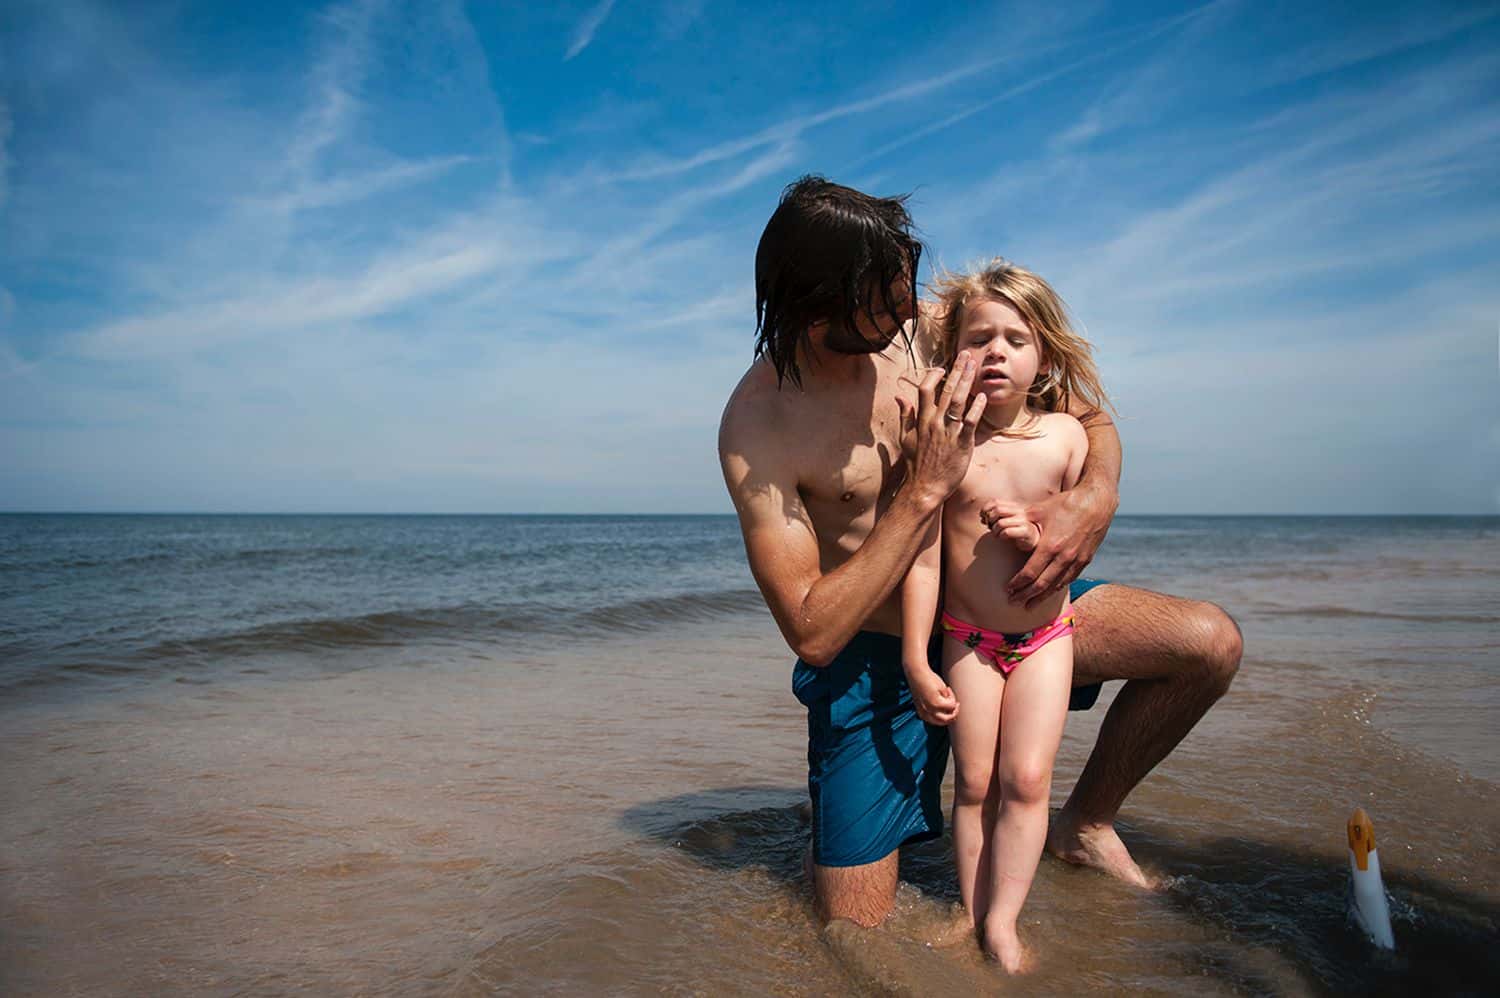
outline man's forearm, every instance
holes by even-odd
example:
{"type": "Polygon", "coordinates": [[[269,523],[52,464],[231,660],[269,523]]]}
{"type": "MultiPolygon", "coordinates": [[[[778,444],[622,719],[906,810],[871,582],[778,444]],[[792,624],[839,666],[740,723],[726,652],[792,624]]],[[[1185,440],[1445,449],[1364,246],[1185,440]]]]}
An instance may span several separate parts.
{"type": "Polygon", "coordinates": [[[820,577],[810,588],[799,609],[794,626],[797,637],[793,645],[801,658],[814,666],[826,665],[857,634],[869,617],[888,600],[914,562],[935,516],[941,510],[941,500],[931,494],[920,495],[909,480],[900,488],[859,549],[844,564],[820,577]]]}
{"type": "Polygon", "coordinates": [[[1117,502],[1118,488],[1122,465],[1122,449],[1118,433],[1112,421],[1100,414],[1084,423],[1084,428],[1088,441],[1088,451],[1083,463],[1077,488],[1084,488],[1104,492],[1117,502]]]}

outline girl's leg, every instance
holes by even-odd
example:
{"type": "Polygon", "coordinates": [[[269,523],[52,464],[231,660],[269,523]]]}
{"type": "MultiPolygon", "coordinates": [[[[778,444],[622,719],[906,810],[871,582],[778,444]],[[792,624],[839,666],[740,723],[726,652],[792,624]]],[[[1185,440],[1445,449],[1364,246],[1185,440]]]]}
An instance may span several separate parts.
{"type": "Polygon", "coordinates": [[[1000,741],[996,776],[1001,792],[1001,802],[994,830],[990,877],[990,905],[982,928],[985,950],[1012,973],[1022,970],[1025,955],[1017,934],[1017,920],[1035,874],[1047,834],[1051,773],[1066,718],[1072,672],[1072,637],[1054,639],[1020,663],[1005,682],[1001,712],[1000,741]]]}
{"type": "Polygon", "coordinates": [[[998,742],[1001,700],[1004,681],[999,672],[973,652],[946,635],[943,644],[943,674],[961,706],[950,728],[955,766],[955,791],[952,822],[956,865],[961,898],[975,925],[982,925],[989,905],[988,841],[998,810],[998,794],[994,792],[994,766],[998,742]]]}

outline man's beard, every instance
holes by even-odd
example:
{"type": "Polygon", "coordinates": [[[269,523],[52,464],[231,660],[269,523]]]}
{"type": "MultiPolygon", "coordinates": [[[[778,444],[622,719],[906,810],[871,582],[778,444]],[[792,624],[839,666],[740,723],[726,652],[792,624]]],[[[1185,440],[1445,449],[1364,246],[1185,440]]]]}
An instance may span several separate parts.
{"type": "Polygon", "coordinates": [[[862,335],[858,331],[843,325],[830,326],[824,338],[824,346],[832,352],[855,355],[879,353],[886,349],[897,338],[898,332],[893,332],[881,341],[871,340],[862,335]]]}

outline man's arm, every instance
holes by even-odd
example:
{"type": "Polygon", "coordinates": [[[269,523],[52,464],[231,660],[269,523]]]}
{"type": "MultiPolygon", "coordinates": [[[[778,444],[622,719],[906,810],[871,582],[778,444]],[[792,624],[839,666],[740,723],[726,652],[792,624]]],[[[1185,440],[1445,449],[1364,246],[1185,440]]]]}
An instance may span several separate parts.
{"type": "Polygon", "coordinates": [[[1068,411],[1081,421],[1089,444],[1077,486],[1028,507],[1025,515],[1040,529],[1041,537],[1027,561],[1006,586],[1011,599],[1031,605],[1077,578],[1093,557],[1105,537],[1118,505],[1118,486],[1122,460],[1121,442],[1112,420],[1104,411],[1073,403],[1068,411]]]}
{"type": "Polygon", "coordinates": [[[961,420],[950,418],[956,396],[961,406],[974,377],[971,363],[946,380],[940,397],[933,398],[940,372],[930,373],[921,386],[914,422],[917,445],[905,479],[861,546],[842,566],[823,574],[816,532],[798,492],[796,472],[774,432],[731,404],[720,430],[720,458],[725,480],[739,518],[751,570],[785,639],[796,654],[811,665],[826,666],[891,594],[906,573],[942,503],[963,478],[972,449],[974,429],[983,410],[983,397],[977,397],[961,420]]]}

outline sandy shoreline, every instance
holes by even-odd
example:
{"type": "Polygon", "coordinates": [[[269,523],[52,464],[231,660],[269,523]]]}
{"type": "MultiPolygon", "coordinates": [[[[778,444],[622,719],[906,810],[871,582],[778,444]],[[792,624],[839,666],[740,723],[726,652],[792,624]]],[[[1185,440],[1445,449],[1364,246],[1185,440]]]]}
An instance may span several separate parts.
{"type": "MultiPolygon", "coordinates": [[[[191,686],[167,683],[129,695],[6,711],[0,791],[0,914],[7,926],[0,975],[7,993],[272,993],[303,987],[334,993],[415,994],[674,990],[818,993],[986,988],[993,980],[971,947],[937,953],[924,946],[955,901],[944,841],[922,848],[906,865],[901,912],[876,933],[819,935],[797,869],[804,836],[803,720],[788,690],[790,662],[767,618],[753,614],[652,635],[496,650],[490,657],[406,648],[358,671],[191,686]]],[[[1053,861],[1044,862],[1025,924],[1044,952],[1037,993],[1072,992],[1081,982],[1177,993],[1267,988],[1280,994],[1365,982],[1360,939],[1342,919],[1343,821],[1355,803],[1375,814],[1399,926],[1421,970],[1461,975],[1494,968],[1473,939],[1496,926],[1500,879],[1480,858],[1496,855],[1498,790],[1440,758],[1413,751],[1371,725],[1381,697],[1332,678],[1298,677],[1290,664],[1263,666],[1252,654],[1231,695],[1126,805],[1125,830],[1143,862],[1175,879],[1166,894],[1145,896],[1053,861]]],[[[1070,720],[1053,800],[1058,804],[1090,748],[1103,709],[1070,720]]]]}

